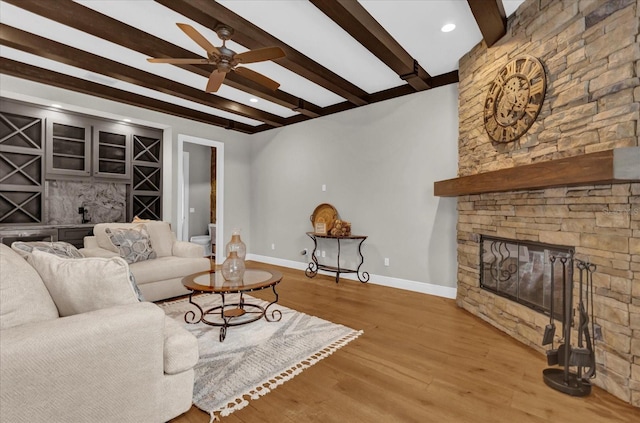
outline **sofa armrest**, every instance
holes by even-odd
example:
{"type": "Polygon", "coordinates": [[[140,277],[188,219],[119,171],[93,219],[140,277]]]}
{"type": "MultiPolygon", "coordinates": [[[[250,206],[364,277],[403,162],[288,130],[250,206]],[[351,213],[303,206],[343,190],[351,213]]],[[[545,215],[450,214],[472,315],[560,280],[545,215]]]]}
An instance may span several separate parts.
{"type": "Polygon", "coordinates": [[[99,247],[96,236],[87,236],[83,238],[83,247],[86,248],[99,248],[99,247]]]}
{"type": "Polygon", "coordinates": [[[141,422],[160,421],[157,404],[163,393],[163,354],[165,313],[152,303],[136,303],[103,309],[52,320],[22,325],[2,330],[0,334],[0,394],[3,420],[18,422],[47,421],[137,421],[141,422]]]}
{"type": "Polygon", "coordinates": [[[173,244],[172,254],[177,257],[198,258],[204,257],[204,249],[202,245],[184,241],[175,241],[173,244]]]}

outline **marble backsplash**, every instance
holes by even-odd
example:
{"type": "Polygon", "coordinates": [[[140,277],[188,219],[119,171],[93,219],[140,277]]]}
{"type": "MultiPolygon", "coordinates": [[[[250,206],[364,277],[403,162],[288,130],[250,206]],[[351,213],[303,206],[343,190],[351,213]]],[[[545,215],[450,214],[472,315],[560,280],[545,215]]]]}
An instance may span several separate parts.
{"type": "Polygon", "coordinates": [[[85,207],[88,211],[86,215],[91,223],[116,222],[126,222],[127,196],[126,185],[117,183],[96,183],[69,181],[48,181],[47,210],[48,216],[46,220],[48,224],[80,224],[83,216],[77,212],[79,207],[85,207]]]}

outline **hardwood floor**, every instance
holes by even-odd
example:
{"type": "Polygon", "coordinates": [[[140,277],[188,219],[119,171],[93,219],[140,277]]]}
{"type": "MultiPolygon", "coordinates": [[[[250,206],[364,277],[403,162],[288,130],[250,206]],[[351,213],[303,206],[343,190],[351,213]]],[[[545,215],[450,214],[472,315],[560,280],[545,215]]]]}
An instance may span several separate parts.
{"type": "MultiPolygon", "coordinates": [[[[362,336],[258,400],[252,400],[247,407],[221,419],[223,423],[275,422],[280,423],[320,422],[324,423],[421,422],[506,422],[603,423],[640,422],[640,411],[595,386],[590,396],[582,398],[571,397],[547,387],[542,380],[542,370],[547,367],[544,357],[478,318],[457,307],[453,300],[347,280],[336,284],[333,277],[319,275],[312,279],[307,279],[302,271],[276,267],[285,275],[278,289],[280,305],[364,331],[362,336]]],[[[190,411],[174,419],[172,423],[209,423],[209,415],[192,406],[190,411]]],[[[255,297],[270,299],[272,292],[252,292],[255,297]]],[[[234,329],[230,329],[225,342],[232,342],[234,329]]]]}

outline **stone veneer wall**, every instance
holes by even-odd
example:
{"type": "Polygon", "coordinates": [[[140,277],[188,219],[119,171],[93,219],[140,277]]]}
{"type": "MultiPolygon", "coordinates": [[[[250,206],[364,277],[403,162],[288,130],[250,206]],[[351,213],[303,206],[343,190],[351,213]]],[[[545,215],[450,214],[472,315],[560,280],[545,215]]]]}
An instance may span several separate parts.
{"type": "MultiPolygon", "coordinates": [[[[526,0],[509,20],[507,35],[489,49],[482,42],[460,60],[459,109],[459,176],[469,175],[620,147],[637,146],[640,132],[640,13],[637,0],[526,0]],[[547,94],[540,114],[529,132],[514,143],[492,143],[483,127],[483,105],[488,87],[498,70],[510,60],[522,54],[534,55],[544,63],[547,71],[547,94]]],[[[576,258],[587,259],[598,266],[594,279],[595,295],[595,321],[602,327],[603,337],[596,348],[597,376],[594,383],[627,402],[640,407],[640,182],[461,196],[458,200],[458,305],[475,314],[524,343],[542,352],[541,339],[548,318],[542,314],[481,289],[479,285],[479,235],[484,234],[516,239],[575,246],[576,258]]]]}

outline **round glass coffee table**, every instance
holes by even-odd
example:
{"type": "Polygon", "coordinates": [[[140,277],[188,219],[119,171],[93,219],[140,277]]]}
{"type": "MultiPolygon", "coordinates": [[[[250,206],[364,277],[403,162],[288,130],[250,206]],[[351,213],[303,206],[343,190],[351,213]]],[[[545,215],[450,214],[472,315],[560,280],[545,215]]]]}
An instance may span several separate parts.
{"type": "Polygon", "coordinates": [[[271,306],[278,302],[278,295],[275,288],[282,279],[282,275],[279,271],[256,268],[247,268],[242,281],[229,281],[224,279],[221,271],[205,271],[192,274],[182,278],[182,284],[191,291],[188,302],[196,306],[198,315],[195,311],[187,311],[184,318],[186,323],[195,324],[200,322],[213,326],[220,326],[219,341],[224,341],[228,327],[247,324],[258,320],[264,317],[268,322],[279,321],[282,316],[281,310],[274,309],[267,313],[271,306]],[[271,288],[275,296],[274,300],[265,306],[245,301],[244,294],[249,292],[261,290],[271,288]],[[221,305],[205,309],[194,301],[198,293],[214,293],[221,296],[221,305]],[[226,302],[228,294],[238,294],[239,296],[236,302],[226,302]]]}

